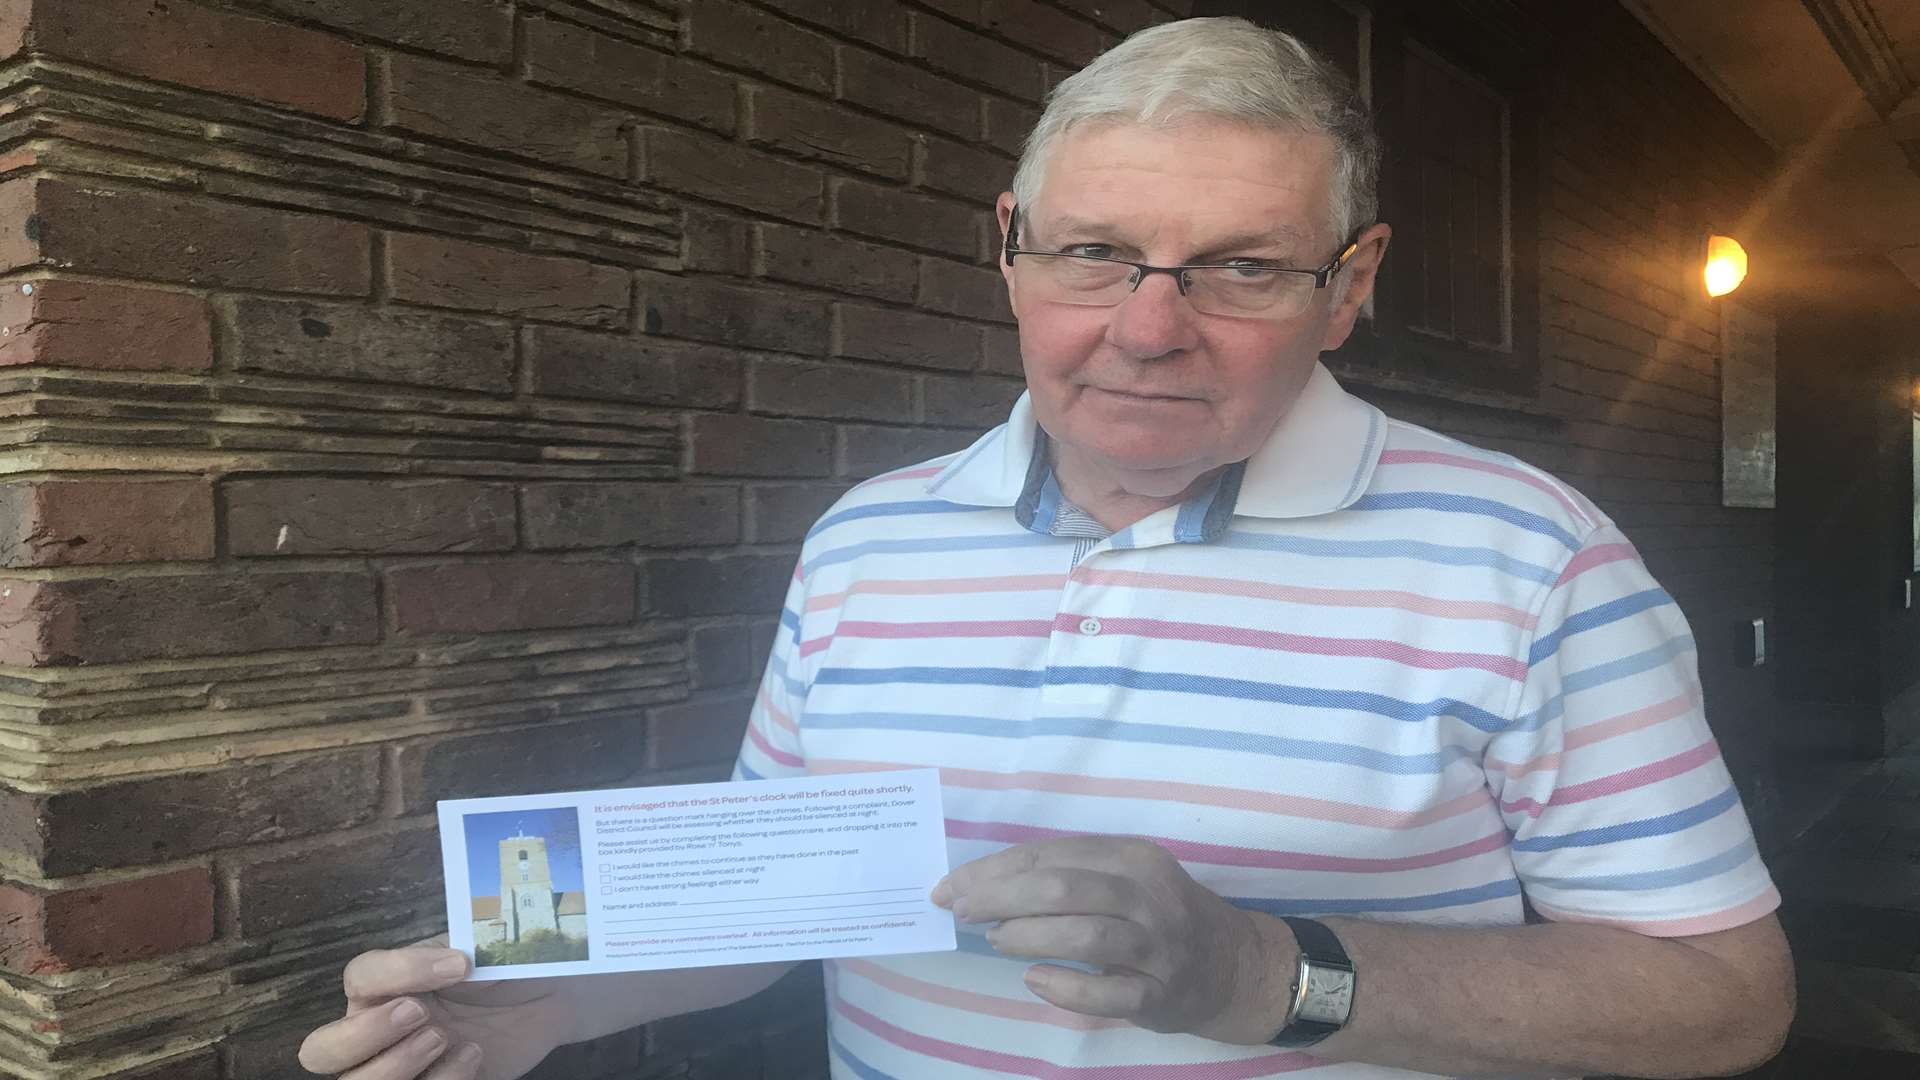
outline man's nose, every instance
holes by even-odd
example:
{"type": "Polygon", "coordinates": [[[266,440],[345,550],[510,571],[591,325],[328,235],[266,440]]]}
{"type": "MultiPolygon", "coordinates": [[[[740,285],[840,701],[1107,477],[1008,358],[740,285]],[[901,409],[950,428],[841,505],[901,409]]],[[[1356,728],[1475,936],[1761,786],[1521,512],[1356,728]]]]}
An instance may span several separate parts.
{"type": "Polygon", "coordinates": [[[1197,314],[1170,275],[1152,274],[1146,276],[1133,293],[1114,309],[1107,336],[1112,344],[1133,356],[1150,358],[1196,347],[1198,343],[1196,320],[1197,314]]]}

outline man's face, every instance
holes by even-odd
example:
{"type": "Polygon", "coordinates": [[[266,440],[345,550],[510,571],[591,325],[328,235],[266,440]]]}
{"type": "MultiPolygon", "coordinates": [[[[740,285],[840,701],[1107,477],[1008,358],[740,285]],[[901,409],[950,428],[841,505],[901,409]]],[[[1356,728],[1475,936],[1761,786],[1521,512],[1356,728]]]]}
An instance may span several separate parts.
{"type": "MultiPolygon", "coordinates": [[[[1168,275],[1148,275],[1132,295],[1116,307],[1074,306],[1022,297],[1020,259],[1002,265],[1019,325],[1024,368],[1037,421],[1055,442],[1061,460],[1119,479],[1132,494],[1173,497],[1211,469],[1246,458],[1256,451],[1305,385],[1320,351],[1344,342],[1370,287],[1388,233],[1376,225],[1343,273],[1351,276],[1339,306],[1332,304],[1333,289],[1319,290],[1305,314],[1283,320],[1204,315],[1192,309],[1168,275]]],[[[1286,267],[1311,268],[1327,263],[1343,240],[1327,231],[1332,145],[1324,136],[1291,135],[1200,119],[1165,130],[1123,123],[1075,131],[1057,146],[1034,205],[1020,207],[1020,248],[1098,254],[1163,266],[1251,258],[1286,267]]],[[[1002,195],[999,216],[1005,229],[1013,197],[1002,195]]]]}

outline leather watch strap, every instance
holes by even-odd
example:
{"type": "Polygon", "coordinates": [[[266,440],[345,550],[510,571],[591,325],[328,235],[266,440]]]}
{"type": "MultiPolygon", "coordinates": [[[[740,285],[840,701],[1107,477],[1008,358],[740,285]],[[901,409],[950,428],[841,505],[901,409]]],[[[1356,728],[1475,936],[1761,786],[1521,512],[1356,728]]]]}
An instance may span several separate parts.
{"type": "MultiPolygon", "coordinates": [[[[1294,934],[1300,953],[1307,961],[1320,965],[1334,965],[1352,969],[1351,960],[1336,935],[1322,923],[1307,918],[1280,916],[1294,934]]],[[[1312,1045],[1340,1030],[1340,1025],[1296,1017],[1292,1018],[1268,1044],[1282,1048],[1299,1048],[1312,1045]]]]}

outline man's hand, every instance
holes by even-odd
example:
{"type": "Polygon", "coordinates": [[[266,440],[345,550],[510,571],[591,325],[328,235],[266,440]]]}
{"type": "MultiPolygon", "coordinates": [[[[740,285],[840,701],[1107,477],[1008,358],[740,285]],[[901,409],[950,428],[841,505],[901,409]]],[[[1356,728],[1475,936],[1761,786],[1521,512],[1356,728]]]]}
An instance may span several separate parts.
{"type": "Polygon", "coordinates": [[[931,899],[967,922],[1000,922],[986,934],[994,949],[1009,956],[1076,961],[1100,967],[1100,975],[1048,963],[1029,968],[1025,982],[1037,996],[1062,1008],[1089,1015],[1125,1019],[1152,1031],[1188,1033],[1229,1042],[1258,1045],[1279,1027],[1285,985],[1275,993],[1274,978],[1287,979],[1293,969],[1294,945],[1284,923],[1235,908],[1192,879],[1167,851],[1145,840],[1087,836],[1019,845],[959,867],[936,886],[931,899]]]}
{"type": "Polygon", "coordinates": [[[417,947],[361,953],[347,965],[343,977],[347,1000],[346,1016],[311,1032],[300,1049],[299,1063],[313,1073],[344,1075],[349,1080],[509,1080],[530,1070],[570,1033],[571,1020],[556,994],[567,979],[551,979],[462,983],[470,968],[465,955],[449,948],[417,947]]]}

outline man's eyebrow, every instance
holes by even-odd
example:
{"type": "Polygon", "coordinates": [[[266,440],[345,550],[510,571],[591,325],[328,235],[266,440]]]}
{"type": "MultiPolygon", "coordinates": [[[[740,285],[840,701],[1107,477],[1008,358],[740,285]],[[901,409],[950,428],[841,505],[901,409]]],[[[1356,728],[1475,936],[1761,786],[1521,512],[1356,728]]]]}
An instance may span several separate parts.
{"type": "Polygon", "coordinates": [[[1095,219],[1080,218],[1069,214],[1063,214],[1050,217],[1037,224],[1036,231],[1043,231],[1049,234],[1090,234],[1109,235],[1120,230],[1119,227],[1111,223],[1095,219]]]}
{"type": "Polygon", "coordinates": [[[1223,238],[1190,258],[1195,262],[1201,262],[1238,253],[1263,249],[1270,249],[1277,255],[1285,255],[1313,246],[1313,237],[1310,231],[1282,224],[1259,231],[1243,233],[1223,238]]]}
{"type": "MultiPolygon", "coordinates": [[[[1232,235],[1213,242],[1204,250],[1188,257],[1190,262],[1203,263],[1210,259],[1261,249],[1276,249],[1273,254],[1281,256],[1312,246],[1313,238],[1311,231],[1284,224],[1279,224],[1264,229],[1232,235]]],[[[1107,221],[1063,214],[1047,218],[1035,231],[1050,236],[1088,236],[1113,237],[1124,231],[1123,227],[1107,221]]]]}

